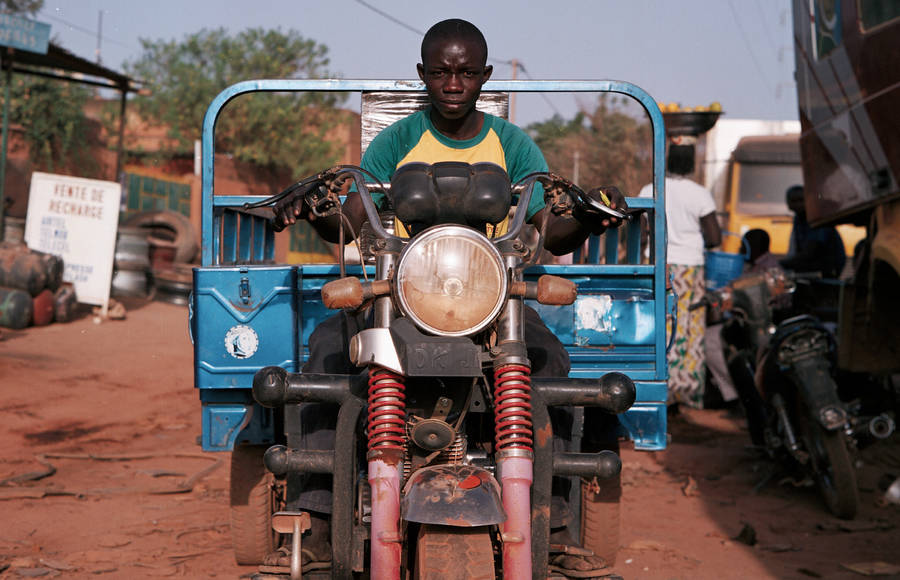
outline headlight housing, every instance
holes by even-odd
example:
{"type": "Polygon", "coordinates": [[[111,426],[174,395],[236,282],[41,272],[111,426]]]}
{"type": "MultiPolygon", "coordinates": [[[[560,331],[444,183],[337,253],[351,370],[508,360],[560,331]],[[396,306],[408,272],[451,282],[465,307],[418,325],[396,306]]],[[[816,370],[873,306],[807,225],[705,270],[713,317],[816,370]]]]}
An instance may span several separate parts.
{"type": "Polygon", "coordinates": [[[507,296],[508,282],[502,258],[497,249],[478,231],[464,226],[452,225],[440,225],[422,232],[405,248],[398,262],[396,274],[396,293],[401,311],[423,330],[441,336],[463,336],[476,333],[492,322],[500,312],[507,296]]]}

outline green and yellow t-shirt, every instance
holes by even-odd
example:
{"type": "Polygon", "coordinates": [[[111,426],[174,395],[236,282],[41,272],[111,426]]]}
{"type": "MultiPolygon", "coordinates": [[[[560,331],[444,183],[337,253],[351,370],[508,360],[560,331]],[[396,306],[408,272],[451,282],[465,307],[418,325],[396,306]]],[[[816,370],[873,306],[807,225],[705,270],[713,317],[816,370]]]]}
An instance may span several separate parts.
{"type": "MultiPolygon", "coordinates": [[[[505,169],[513,183],[533,172],[548,171],[548,166],[540,150],[528,135],[518,127],[501,118],[485,113],[482,129],[476,137],[466,140],[454,140],[443,135],[431,124],[430,108],[412,114],[385,128],[373,139],[362,158],[361,166],[384,183],[389,182],[395,170],[402,165],[413,162],[434,163],[448,161],[456,161],[469,163],[486,162],[494,163],[505,169]]],[[[526,215],[527,220],[544,207],[543,191],[538,183],[533,192],[526,215]]],[[[498,225],[493,235],[500,235],[506,231],[506,223],[498,225]]],[[[373,200],[380,205],[384,196],[380,194],[373,194],[373,200]]]]}

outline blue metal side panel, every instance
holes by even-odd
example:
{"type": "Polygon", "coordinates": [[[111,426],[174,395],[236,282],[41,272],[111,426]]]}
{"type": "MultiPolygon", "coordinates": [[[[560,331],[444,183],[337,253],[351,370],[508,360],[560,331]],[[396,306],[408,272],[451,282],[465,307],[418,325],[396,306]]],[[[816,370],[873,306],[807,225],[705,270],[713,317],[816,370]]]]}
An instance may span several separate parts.
{"type": "Polygon", "coordinates": [[[666,448],[667,440],[667,412],[665,402],[649,403],[642,403],[638,402],[630,409],[618,417],[622,425],[628,432],[637,450],[662,450],[666,448]]]}
{"type": "MultiPolygon", "coordinates": [[[[227,396],[213,396],[211,401],[203,400],[201,422],[202,429],[201,444],[203,451],[231,451],[237,442],[246,442],[256,445],[275,444],[274,423],[271,410],[263,408],[256,403],[238,402],[222,402],[215,399],[226,399],[227,396]]],[[[233,391],[224,395],[233,394],[233,391]]]]}
{"type": "Polygon", "coordinates": [[[250,389],[255,372],[264,366],[278,365],[292,372],[298,372],[300,348],[297,329],[300,318],[298,276],[296,266],[232,266],[222,267],[198,268],[194,270],[193,316],[203,323],[195,325],[195,386],[201,389],[250,389]],[[234,341],[241,342],[236,349],[234,341]]]}
{"type": "Polygon", "coordinates": [[[237,437],[250,421],[251,415],[251,406],[238,404],[215,404],[203,403],[202,407],[201,426],[202,431],[201,446],[204,451],[224,451],[233,449],[237,437]]]}

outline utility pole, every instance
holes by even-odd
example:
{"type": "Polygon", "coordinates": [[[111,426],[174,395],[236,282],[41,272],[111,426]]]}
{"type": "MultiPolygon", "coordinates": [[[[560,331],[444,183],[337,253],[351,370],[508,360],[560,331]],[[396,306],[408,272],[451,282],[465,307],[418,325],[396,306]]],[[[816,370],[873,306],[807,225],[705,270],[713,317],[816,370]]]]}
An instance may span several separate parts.
{"type": "Polygon", "coordinates": [[[579,180],[580,158],[580,150],[576,149],[574,152],[573,166],[572,175],[572,179],[573,183],[578,184],[579,180]]]}
{"type": "MultiPolygon", "coordinates": [[[[509,102],[509,114],[508,112],[509,121],[514,124],[515,122],[515,106],[516,94],[514,91],[510,93],[509,102]]],[[[518,59],[511,59],[512,73],[512,80],[517,80],[518,63],[518,59]]]]}
{"type": "Polygon", "coordinates": [[[98,10],[98,19],[97,42],[96,50],[95,52],[96,64],[101,65],[101,52],[102,30],[103,14],[103,10],[98,10]]]}

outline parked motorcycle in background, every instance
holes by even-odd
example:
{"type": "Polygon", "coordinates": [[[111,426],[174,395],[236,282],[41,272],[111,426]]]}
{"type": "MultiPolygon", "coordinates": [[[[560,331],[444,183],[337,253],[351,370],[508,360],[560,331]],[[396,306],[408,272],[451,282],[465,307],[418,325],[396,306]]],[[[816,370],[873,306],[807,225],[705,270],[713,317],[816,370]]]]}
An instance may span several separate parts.
{"type": "MultiPolygon", "coordinates": [[[[823,300],[809,301],[802,298],[815,294],[814,288],[828,288],[827,281],[806,278],[774,269],[759,273],[745,274],[723,288],[710,291],[692,309],[707,306],[713,316],[725,316],[722,336],[729,373],[745,410],[751,439],[775,462],[775,469],[786,469],[797,481],[811,480],[815,482],[830,512],[841,518],[852,519],[857,513],[859,500],[854,462],[855,451],[872,442],[889,437],[894,432],[894,420],[879,397],[869,393],[877,389],[865,376],[841,374],[836,368],[837,345],[834,334],[825,322],[813,313],[812,303],[821,305],[823,300]]],[[[817,315],[827,309],[818,308],[817,315]]]]}

